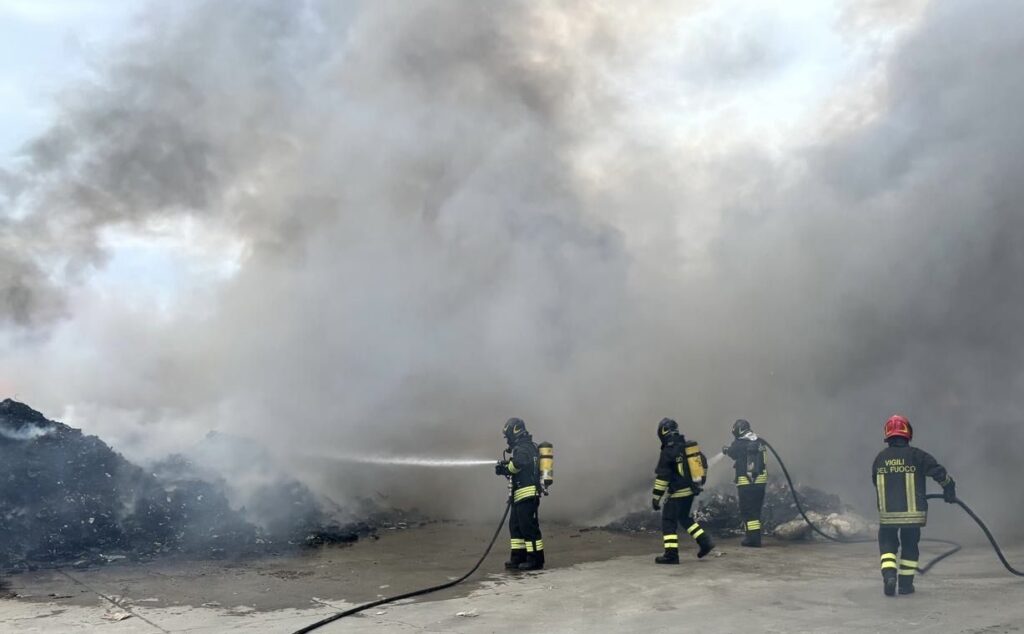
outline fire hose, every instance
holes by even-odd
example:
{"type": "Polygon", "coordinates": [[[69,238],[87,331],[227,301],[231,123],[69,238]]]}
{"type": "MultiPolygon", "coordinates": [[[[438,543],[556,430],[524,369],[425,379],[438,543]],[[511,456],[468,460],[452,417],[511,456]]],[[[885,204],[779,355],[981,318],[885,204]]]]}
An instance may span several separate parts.
{"type": "MultiPolygon", "coordinates": [[[[762,438],[765,445],[773,454],[781,469],[789,485],[790,491],[797,509],[804,520],[814,532],[831,541],[839,543],[874,543],[874,539],[852,539],[840,538],[827,534],[816,526],[808,517],[797,495],[796,488],[784,463],[772,445],[762,438]]],[[[1018,576],[1024,576],[1022,572],[1014,568],[1008,561],[988,527],[973,510],[957,497],[953,502],[958,505],[971,517],[984,533],[1003,566],[1012,574],[1018,576]]],[[[944,544],[953,547],[934,558],[917,571],[922,574],[926,573],[938,563],[960,551],[962,547],[959,543],[948,540],[927,538],[920,541],[944,544]]],[[[927,494],[926,499],[943,499],[943,494],[927,494]]]]}
{"type": "Polygon", "coordinates": [[[511,507],[512,501],[511,496],[507,503],[500,521],[495,532],[482,555],[472,568],[459,578],[445,583],[381,599],[367,603],[342,611],[295,631],[294,634],[304,634],[315,630],[339,619],[359,613],[369,609],[401,600],[424,595],[452,587],[464,581],[476,572],[489,554],[504,526],[511,507]]]}

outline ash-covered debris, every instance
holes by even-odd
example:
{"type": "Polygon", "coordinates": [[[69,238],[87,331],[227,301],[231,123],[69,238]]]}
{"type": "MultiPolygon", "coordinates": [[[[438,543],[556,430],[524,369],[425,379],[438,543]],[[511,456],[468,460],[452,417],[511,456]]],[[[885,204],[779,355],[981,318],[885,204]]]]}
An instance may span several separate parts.
{"type": "Polygon", "coordinates": [[[191,554],[222,557],[229,553],[237,554],[254,550],[256,546],[268,543],[253,524],[246,520],[242,513],[231,507],[222,482],[199,477],[194,466],[183,456],[173,455],[153,466],[151,473],[167,493],[162,500],[147,500],[147,506],[129,518],[129,526],[139,536],[164,537],[153,542],[155,549],[151,554],[179,551],[191,554]]]}
{"type": "Polygon", "coordinates": [[[264,447],[250,439],[217,432],[209,432],[202,441],[188,451],[187,457],[179,457],[187,462],[194,477],[219,483],[228,494],[235,506],[241,509],[249,521],[257,524],[268,538],[279,542],[302,543],[308,533],[337,521],[345,513],[333,500],[316,494],[309,487],[276,468],[274,459],[264,447]],[[198,465],[207,465],[202,470],[198,465]]]}
{"type": "Polygon", "coordinates": [[[428,524],[429,520],[417,511],[389,510],[368,510],[377,507],[369,500],[362,500],[359,504],[360,508],[367,509],[359,515],[367,519],[360,521],[356,521],[338,524],[334,522],[313,528],[307,532],[303,543],[307,546],[313,546],[351,543],[359,539],[369,537],[376,538],[379,530],[402,530],[428,524]]]}
{"type": "Polygon", "coordinates": [[[407,514],[388,512],[364,499],[354,510],[363,521],[341,521],[337,505],[326,503],[306,486],[294,480],[261,483],[248,498],[251,508],[231,503],[232,488],[224,478],[201,468],[185,456],[174,455],[143,471],[98,439],[59,422],[53,422],[24,404],[9,399],[0,404],[0,562],[2,568],[17,569],[51,565],[95,566],[125,559],[134,560],[173,554],[206,558],[235,557],[272,552],[287,546],[349,543],[408,520],[407,514]]]}
{"type": "Polygon", "coordinates": [[[325,509],[320,499],[306,485],[292,479],[262,485],[253,492],[246,508],[250,517],[262,522],[265,532],[274,539],[292,542],[304,541],[307,535],[331,523],[333,518],[325,509]]]}
{"type": "MultiPolygon", "coordinates": [[[[866,532],[870,527],[868,522],[843,505],[839,497],[810,487],[798,487],[801,502],[812,521],[821,521],[819,528],[835,536],[849,537],[866,532]]],[[[786,539],[802,539],[811,537],[813,533],[800,516],[787,484],[770,483],[767,487],[762,515],[762,531],[786,539]]],[[[717,536],[738,536],[744,534],[735,489],[716,489],[704,492],[698,499],[697,509],[693,513],[695,519],[717,536]]],[[[636,511],[608,524],[605,528],[632,532],[661,532],[660,513],[649,511],[636,511]]]]}
{"type": "Polygon", "coordinates": [[[377,530],[400,528],[423,523],[425,519],[415,512],[387,509],[367,497],[350,502],[345,509],[328,497],[316,493],[304,484],[278,469],[272,455],[261,445],[250,439],[211,431],[199,444],[189,450],[186,461],[192,469],[195,477],[219,483],[248,520],[259,527],[265,539],[278,543],[312,546],[331,544],[347,544],[376,534],[377,530]],[[215,471],[210,468],[199,469],[198,464],[215,465],[215,471]]]}
{"type": "Polygon", "coordinates": [[[8,583],[4,578],[0,577],[0,600],[5,599],[10,599],[17,598],[17,592],[13,591],[8,583]]]}
{"type": "Polygon", "coordinates": [[[162,488],[153,478],[112,450],[96,437],[83,435],[79,430],[49,420],[27,406],[9,399],[0,404],[0,459],[4,472],[0,482],[0,554],[5,565],[25,561],[101,562],[105,553],[131,551],[138,547],[137,534],[125,529],[136,514],[166,497],[162,488]]]}

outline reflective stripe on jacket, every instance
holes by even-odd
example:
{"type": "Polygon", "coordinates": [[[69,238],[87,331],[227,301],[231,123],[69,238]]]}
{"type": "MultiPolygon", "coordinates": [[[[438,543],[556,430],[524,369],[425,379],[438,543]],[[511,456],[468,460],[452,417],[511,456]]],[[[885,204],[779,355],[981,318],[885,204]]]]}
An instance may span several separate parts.
{"type": "Polygon", "coordinates": [[[760,439],[752,440],[742,437],[734,440],[726,453],[734,462],[735,482],[737,486],[743,486],[751,484],[767,484],[768,479],[767,468],[767,449],[760,439]]]}
{"type": "Polygon", "coordinates": [[[879,453],[873,463],[872,476],[876,492],[880,524],[903,526],[925,526],[927,521],[926,477],[930,477],[943,486],[951,480],[946,470],[929,453],[903,442],[898,441],[879,453]]]}
{"type": "Polygon", "coordinates": [[[656,477],[653,488],[653,497],[660,498],[667,493],[670,498],[680,498],[694,495],[684,452],[686,442],[682,435],[673,435],[664,441],[659,456],[655,472],[656,477]]]}
{"type": "Polygon", "coordinates": [[[507,465],[508,470],[511,475],[512,480],[513,502],[518,502],[539,496],[539,491],[538,487],[540,478],[539,469],[539,451],[536,444],[532,443],[532,438],[527,433],[512,449],[512,456],[507,465]]]}

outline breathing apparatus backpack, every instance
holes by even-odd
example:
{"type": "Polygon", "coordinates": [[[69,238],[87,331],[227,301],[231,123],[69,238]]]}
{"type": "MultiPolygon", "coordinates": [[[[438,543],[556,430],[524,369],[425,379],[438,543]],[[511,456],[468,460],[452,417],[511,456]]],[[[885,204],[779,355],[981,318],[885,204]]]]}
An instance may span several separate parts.
{"type": "Polygon", "coordinates": [[[763,442],[759,438],[748,445],[746,457],[746,472],[751,482],[758,476],[764,473],[766,468],[765,453],[767,451],[763,442]]]}
{"type": "Polygon", "coordinates": [[[538,443],[539,463],[539,483],[544,494],[547,495],[548,490],[553,483],[553,466],[554,462],[553,455],[553,444],[546,442],[538,443]]]}
{"type": "Polygon", "coordinates": [[[702,485],[706,482],[708,463],[706,458],[696,441],[686,441],[684,445],[683,457],[682,458],[685,462],[687,472],[692,482],[696,484],[702,485]]]}

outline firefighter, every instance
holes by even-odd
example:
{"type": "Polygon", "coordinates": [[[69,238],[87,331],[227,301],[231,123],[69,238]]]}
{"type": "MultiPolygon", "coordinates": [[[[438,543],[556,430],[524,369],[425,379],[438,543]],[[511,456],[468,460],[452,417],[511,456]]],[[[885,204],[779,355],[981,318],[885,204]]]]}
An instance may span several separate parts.
{"type": "Polygon", "coordinates": [[[691,517],[691,510],[695,496],[699,494],[706,479],[707,462],[696,443],[687,441],[680,433],[676,421],[666,418],[658,424],[657,433],[662,445],[655,473],[652,504],[653,510],[662,512],[662,523],[664,554],[655,558],[656,564],[679,564],[678,527],[685,526],[687,533],[699,544],[698,559],[705,556],[715,547],[710,536],[701,525],[691,517]],[[662,498],[667,495],[663,506],[662,498]]]}
{"type": "Polygon", "coordinates": [[[909,445],[914,433],[907,418],[897,414],[889,418],[884,427],[884,438],[888,445],[875,459],[872,468],[872,480],[876,489],[880,523],[878,536],[884,595],[889,596],[910,594],[914,592],[914,578],[918,565],[921,529],[927,522],[926,476],[941,484],[944,499],[948,504],[956,501],[955,483],[944,468],[929,453],[909,445]]]}
{"type": "Polygon", "coordinates": [[[511,551],[510,560],[505,563],[505,568],[511,570],[542,570],[545,562],[544,545],[539,524],[538,512],[541,487],[539,465],[539,450],[526,428],[524,421],[518,418],[511,418],[504,424],[503,431],[512,458],[499,461],[495,467],[496,474],[508,477],[511,483],[512,508],[510,512],[509,524],[511,551]]]}
{"type": "Polygon", "coordinates": [[[738,419],[733,425],[732,432],[734,439],[731,445],[723,447],[722,452],[734,461],[735,477],[739,503],[739,508],[745,534],[741,546],[761,548],[761,516],[767,482],[767,449],[764,444],[752,430],[749,421],[738,419]]]}

